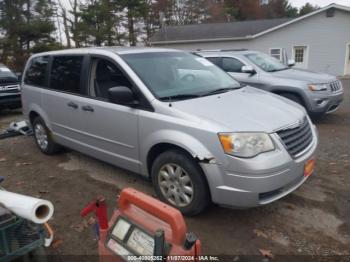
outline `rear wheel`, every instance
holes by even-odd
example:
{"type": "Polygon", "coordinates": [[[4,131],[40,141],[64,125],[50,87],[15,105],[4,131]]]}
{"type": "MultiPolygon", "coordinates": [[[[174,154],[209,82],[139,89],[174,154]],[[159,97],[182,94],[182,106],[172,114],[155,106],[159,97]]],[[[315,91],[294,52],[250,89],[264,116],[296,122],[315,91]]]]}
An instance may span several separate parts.
{"type": "Polygon", "coordinates": [[[39,148],[44,154],[51,155],[56,153],[60,151],[61,147],[53,141],[51,133],[47,127],[45,123],[42,118],[38,116],[34,119],[33,124],[33,128],[34,136],[36,143],[39,148]]]}
{"type": "Polygon", "coordinates": [[[179,150],[170,150],[172,151],[167,151],[159,155],[153,163],[151,174],[154,187],[157,194],[160,199],[178,209],[185,215],[195,215],[203,211],[210,202],[210,196],[208,186],[202,170],[196,161],[185,153],[179,150]]]}

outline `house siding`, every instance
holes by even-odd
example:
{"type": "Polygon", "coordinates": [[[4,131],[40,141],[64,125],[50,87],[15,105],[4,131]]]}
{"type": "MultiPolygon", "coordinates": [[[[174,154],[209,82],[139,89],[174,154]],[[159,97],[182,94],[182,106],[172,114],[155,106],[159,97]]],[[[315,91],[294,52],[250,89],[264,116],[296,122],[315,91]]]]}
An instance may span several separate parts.
{"type": "Polygon", "coordinates": [[[251,40],[229,41],[193,43],[173,44],[156,44],[160,46],[187,50],[208,49],[225,49],[246,48],[269,53],[271,48],[285,48],[288,54],[288,57],[292,58],[293,46],[308,46],[308,61],[307,68],[311,70],[318,71],[340,76],[345,74],[347,47],[350,42],[350,13],[336,9],[334,17],[326,17],[326,12],[322,12],[300,21],[281,28],[251,40]]]}

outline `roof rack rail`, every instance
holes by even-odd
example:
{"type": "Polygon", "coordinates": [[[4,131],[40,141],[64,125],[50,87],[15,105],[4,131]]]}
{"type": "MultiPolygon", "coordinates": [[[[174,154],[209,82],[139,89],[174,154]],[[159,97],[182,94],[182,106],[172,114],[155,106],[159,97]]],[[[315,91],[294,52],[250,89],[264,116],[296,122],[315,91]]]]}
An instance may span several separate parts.
{"type": "Polygon", "coordinates": [[[247,51],[250,49],[241,48],[239,49],[207,49],[209,50],[203,49],[196,49],[196,52],[218,52],[233,51],[247,51]]]}

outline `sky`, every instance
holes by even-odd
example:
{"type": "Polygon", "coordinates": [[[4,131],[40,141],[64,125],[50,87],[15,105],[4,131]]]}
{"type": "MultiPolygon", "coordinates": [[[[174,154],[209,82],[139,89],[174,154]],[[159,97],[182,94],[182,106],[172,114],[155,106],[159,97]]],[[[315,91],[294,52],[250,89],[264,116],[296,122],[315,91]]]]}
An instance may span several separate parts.
{"type": "Polygon", "coordinates": [[[294,6],[299,7],[303,6],[305,3],[309,2],[310,4],[317,5],[321,7],[327,6],[328,5],[334,3],[347,6],[350,6],[350,0],[290,0],[289,2],[294,6]]]}

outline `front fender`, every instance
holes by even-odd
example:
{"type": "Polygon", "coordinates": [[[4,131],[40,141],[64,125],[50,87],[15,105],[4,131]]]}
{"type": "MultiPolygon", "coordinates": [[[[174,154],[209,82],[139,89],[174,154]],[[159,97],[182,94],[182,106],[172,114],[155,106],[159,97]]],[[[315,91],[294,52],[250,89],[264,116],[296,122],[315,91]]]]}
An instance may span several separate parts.
{"type": "Polygon", "coordinates": [[[210,161],[214,160],[213,154],[197,139],[195,137],[183,132],[169,129],[159,130],[149,135],[148,137],[141,139],[142,143],[140,153],[141,162],[144,163],[140,170],[143,175],[148,175],[147,164],[147,158],[148,154],[152,148],[158,144],[165,143],[171,144],[179,147],[185,150],[189,153],[195,158],[201,160],[205,160],[210,161]]]}
{"type": "Polygon", "coordinates": [[[303,89],[295,87],[289,86],[272,86],[270,90],[270,92],[275,93],[282,93],[284,92],[289,93],[293,93],[299,95],[307,109],[310,107],[310,103],[309,99],[305,93],[303,89]]]}

